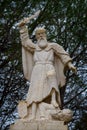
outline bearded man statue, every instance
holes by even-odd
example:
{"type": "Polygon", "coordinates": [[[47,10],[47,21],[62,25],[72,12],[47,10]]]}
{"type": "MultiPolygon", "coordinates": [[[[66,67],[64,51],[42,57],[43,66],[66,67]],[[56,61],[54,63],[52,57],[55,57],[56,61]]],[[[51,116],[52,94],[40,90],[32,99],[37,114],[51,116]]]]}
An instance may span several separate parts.
{"type": "MultiPolygon", "coordinates": [[[[53,106],[55,108],[61,109],[61,104],[59,87],[63,87],[65,84],[65,79],[64,71],[68,68],[75,72],[76,70],[76,69],[71,62],[72,60],[69,55],[63,48],[63,47],[56,43],[50,42],[47,41],[46,33],[46,29],[42,28],[38,28],[35,33],[37,41],[37,42],[35,45],[29,37],[28,34],[28,27],[24,24],[22,24],[18,27],[20,27],[20,34],[22,46],[22,56],[23,66],[24,76],[29,82],[30,80],[30,85],[26,100],[27,104],[28,104],[28,108],[31,108],[31,119],[36,119],[37,110],[40,103],[41,104],[42,102],[53,106]]],[[[43,116],[39,117],[42,118],[42,117],[43,116]]],[[[43,118],[45,118],[44,116],[43,118]]]]}

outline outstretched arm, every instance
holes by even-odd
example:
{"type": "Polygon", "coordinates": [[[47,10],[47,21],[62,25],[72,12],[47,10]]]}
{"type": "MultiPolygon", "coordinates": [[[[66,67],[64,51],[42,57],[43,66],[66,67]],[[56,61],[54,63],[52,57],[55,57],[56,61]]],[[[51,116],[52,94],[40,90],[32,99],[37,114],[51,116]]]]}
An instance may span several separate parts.
{"type": "Polygon", "coordinates": [[[72,61],[72,60],[69,55],[63,48],[63,47],[58,44],[54,43],[53,46],[54,51],[58,57],[59,57],[63,64],[64,64],[65,68],[68,67],[68,69],[72,70],[75,74],[76,72],[76,67],[73,66],[72,61]]]}
{"type": "Polygon", "coordinates": [[[19,27],[20,29],[20,35],[22,46],[26,48],[25,49],[29,50],[29,51],[33,52],[35,48],[35,44],[33,43],[31,39],[29,39],[28,31],[28,27],[23,23],[21,23],[19,27]]]}

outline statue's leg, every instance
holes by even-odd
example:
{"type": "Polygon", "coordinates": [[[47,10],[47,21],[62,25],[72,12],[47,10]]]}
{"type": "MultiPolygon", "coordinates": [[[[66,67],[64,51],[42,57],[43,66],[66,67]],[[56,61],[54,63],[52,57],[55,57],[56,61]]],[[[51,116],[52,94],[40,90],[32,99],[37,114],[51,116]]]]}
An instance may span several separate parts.
{"type": "Polygon", "coordinates": [[[39,104],[40,115],[40,119],[45,119],[45,116],[46,112],[44,103],[40,103],[42,104],[39,104]]]}
{"type": "Polygon", "coordinates": [[[56,93],[55,89],[52,89],[51,96],[51,104],[55,107],[59,107],[59,106],[56,100],[56,93]]]}
{"type": "Polygon", "coordinates": [[[31,120],[36,118],[37,104],[36,103],[32,103],[32,117],[29,119],[31,120]]]}

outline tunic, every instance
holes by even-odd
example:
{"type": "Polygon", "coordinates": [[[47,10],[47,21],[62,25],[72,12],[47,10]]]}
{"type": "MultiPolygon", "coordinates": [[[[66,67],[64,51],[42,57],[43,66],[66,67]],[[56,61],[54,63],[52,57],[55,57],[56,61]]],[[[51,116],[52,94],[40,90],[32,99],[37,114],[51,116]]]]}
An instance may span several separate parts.
{"type": "Polygon", "coordinates": [[[43,101],[48,98],[51,94],[52,89],[55,89],[56,93],[56,98],[58,103],[60,104],[60,95],[58,87],[61,86],[61,87],[64,86],[65,82],[65,77],[63,71],[63,70],[71,60],[71,59],[68,54],[59,44],[53,43],[49,44],[48,42],[48,46],[44,49],[39,48],[38,45],[33,44],[31,40],[29,39],[28,34],[28,29],[24,26],[20,29],[20,33],[22,45],[23,47],[22,46],[23,52],[22,50],[23,65],[24,75],[27,80],[30,80],[30,84],[31,82],[27,96],[27,100],[28,104],[32,104],[33,102],[38,103],[43,101]]]}
{"type": "Polygon", "coordinates": [[[30,105],[33,102],[40,102],[42,101],[49,96],[50,96],[52,88],[54,88],[55,89],[57,93],[59,93],[58,86],[57,82],[55,69],[54,66],[54,56],[53,51],[52,49],[48,50],[44,50],[46,49],[38,51],[37,50],[35,51],[34,56],[34,64],[35,64],[33,68],[31,78],[31,82],[29,90],[27,96],[27,103],[28,101],[30,105]]]}

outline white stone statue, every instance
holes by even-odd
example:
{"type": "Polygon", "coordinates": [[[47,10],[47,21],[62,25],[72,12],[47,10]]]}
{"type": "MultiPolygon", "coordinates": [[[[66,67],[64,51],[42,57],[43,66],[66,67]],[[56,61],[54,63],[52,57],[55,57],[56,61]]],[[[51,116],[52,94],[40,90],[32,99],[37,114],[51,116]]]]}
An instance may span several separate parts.
{"type": "MultiPolygon", "coordinates": [[[[44,28],[40,28],[36,29],[35,35],[36,35],[37,42],[35,45],[29,37],[28,32],[28,28],[25,24],[27,23],[22,21],[19,25],[20,31],[20,35],[22,46],[22,54],[23,68],[24,76],[29,82],[30,80],[30,85],[26,100],[24,103],[24,109],[28,108],[24,112],[24,116],[22,110],[24,110],[20,108],[23,107],[23,102],[21,103],[19,103],[19,107],[18,108],[20,114],[21,112],[22,114],[22,116],[20,115],[21,118],[28,119],[28,120],[35,119],[55,119],[55,114],[54,115],[52,114],[58,112],[56,113],[62,114],[62,116],[58,117],[58,119],[63,116],[63,112],[64,111],[60,110],[61,106],[61,102],[60,97],[59,87],[63,87],[65,85],[65,81],[66,79],[64,75],[64,70],[65,72],[66,68],[70,69],[75,72],[76,72],[76,69],[71,62],[72,60],[69,55],[63,48],[63,47],[56,43],[48,42],[47,40],[46,31],[44,28]]],[[[60,119],[61,120],[64,118],[60,119]]]]}

